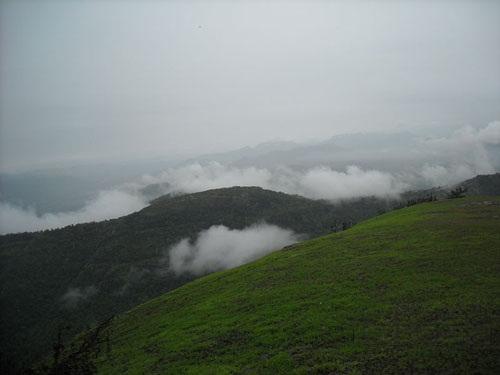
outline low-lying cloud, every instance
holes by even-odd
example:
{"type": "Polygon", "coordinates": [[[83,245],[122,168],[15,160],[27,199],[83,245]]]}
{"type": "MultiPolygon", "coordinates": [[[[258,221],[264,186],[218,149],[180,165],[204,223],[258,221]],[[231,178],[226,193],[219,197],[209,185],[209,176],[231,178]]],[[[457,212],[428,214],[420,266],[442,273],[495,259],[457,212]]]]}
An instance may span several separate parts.
{"type": "Polygon", "coordinates": [[[495,121],[480,129],[476,129],[471,127],[465,127],[458,130],[448,137],[424,139],[417,147],[420,153],[425,155],[434,159],[434,163],[425,163],[422,168],[417,177],[422,177],[430,186],[441,186],[452,185],[480,174],[489,174],[497,172],[495,166],[491,160],[485,146],[496,146],[500,145],[500,121],[495,121]]]}
{"type": "Polygon", "coordinates": [[[300,187],[306,196],[313,198],[333,200],[340,200],[363,196],[394,197],[403,192],[408,186],[404,183],[396,179],[393,175],[375,170],[364,171],[356,166],[349,166],[345,172],[339,172],[326,167],[318,167],[306,172],[300,179],[300,187]]]}
{"type": "Polygon", "coordinates": [[[240,168],[223,165],[217,162],[211,162],[204,165],[198,163],[169,169],[157,176],[144,176],[141,181],[125,185],[120,189],[103,191],[93,200],[81,209],[76,211],[38,215],[31,209],[26,209],[0,201],[0,234],[60,228],[68,225],[116,218],[143,209],[147,204],[147,199],[141,192],[142,188],[151,184],[159,184],[165,187],[161,193],[191,193],[216,188],[236,186],[259,186],[263,188],[299,195],[314,199],[326,199],[335,201],[365,196],[374,196],[382,198],[395,197],[409,186],[391,174],[375,170],[364,170],[355,166],[350,166],[344,171],[338,171],[322,166],[299,172],[286,167],[277,168],[272,170],[252,167],[240,168]]]}
{"type": "Polygon", "coordinates": [[[173,168],[167,170],[155,177],[149,176],[144,176],[143,181],[148,183],[168,182],[170,191],[189,193],[197,192],[221,187],[240,186],[255,186],[270,187],[270,182],[273,176],[269,170],[252,167],[244,168],[238,168],[223,165],[217,162],[211,162],[206,165],[202,165],[198,163],[194,163],[183,167],[173,168]]]}
{"type": "Polygon", "coordinates": [[[68,288],[67,292],[61,297],[62,302],[66,308],[71,309],[75,308],[81,303],[89,299],[97,294],[98,290],[95,286],[91,285],[91,286],[81,288],[77,287],[72,288],[68,288]]]}
{"type": "Polygon", "coordinates": [[[492,172],[480,172],[478,173],[469,166],[464,164],[455,165],[447,168],[441,165],[429,165],[425,164],[421,171],[421,175],[430,185],[435,187],[451,185],[458,183],[471,178],[481,173],[494,173],[492,172]]]}
{"type": "MultiPolygon", "coordinates": [[[[495,173],[498,167],[490,158],[487,147],[497,150],[497,159],[500,160],[500,121],[495,121],[480,129],[465,127],[446,137],[415,138],[412,148],[404,151],[397,148],[387,150],[387,160],[370,168],[362,168],[353,164],[335,168],[328,165],[328,160],[313,167],[291,167],[287,165],[262,167],[225,164],[216,161],[200,163],[196,162],[168,169],[155,176],[145,175],[140,180],[126,184],[117,189],[103,191],[83,208],[77,211],[37,215],[34,210],[23,208],[4,202],[0,202],[0,234],[51,229],[78,223],[97,221],[119,217],[139,210],[146,206],[148,199],[145,195],[144,187],[157,184],[156,195],[175,193],[191,193],[216,188],[236,186],[259,186],[267,189],[305,196],[314,199],[326,199],[333,202],[366,196],[374,196],[380,198],[397,198],[404,190],[452,185],[480,174],[495,173]],[[389,165],[399,165],[397,169],[390,169],[389,165]],[[397,161],[391,164],[388,160],[397,161]]],[[[353,146],[351,150],[341,152],[353,155],[345,160],[355,159],[359,148],[353,146]]]]}
{"type": "Polygon", "coordinates": [[[90,201],[81,210],[58,213],[49,213],[42,215],[37,215],[33,209],[26,209],[0,201],[0,234],[30,231],[34,231],[58,228],[73,224],[105,220],[119,217],[141,209],[147,205],[143,197],[134,193],[118,190],[109,190],[107,191],[101,191],[96,198],[90,201]]]}
{"type": "MultiPolygon", "coordinates": [[[[495,121],[490,123],[484,128],[475,131],[478,142],[479,141],[487,144],[498,145],[500,144],[500,121],[495,121]]],[[[473,132],[474,134],[474,129],[473,132]]]]}
{"type": "Polygon", "coordinates": [[[195,241],[185,238],[171,248],[168,253],[170,269],[176,274],[188,273],[198,275],[238,266],[254,260],[275,250],[299,241],[300,237],[291,230],[283,229],[277,226],[263,223],[251,226],[242,230],[232,229],[222,225],[213,226],[206,230],[199,233],[195,241]]]}
{"type": "Polygon", "coordinates": [[[239,168],[223,165],[217,162],[211,162],[204,165],[197,163],[169,170],[156,177],[147,176],[144,180],[153,183],[169,182],[166,193],[175,192],[183,192],[192,193],[215,188],[235,186],[258,186],[272,190],[301,195],[314,199],[326,199],[334,201],[365,196],[388,197],[394,197],[401,193],[407,188],[406,184],[397,180],[393,175],[376,170],[364,170],[356,166],[348,166],[345,171],[337,171],[325,166],[321,166],[302,171],[293,170],[286,167],[276,168],[272,170],[252,167],[246,168],[239,168]]]}

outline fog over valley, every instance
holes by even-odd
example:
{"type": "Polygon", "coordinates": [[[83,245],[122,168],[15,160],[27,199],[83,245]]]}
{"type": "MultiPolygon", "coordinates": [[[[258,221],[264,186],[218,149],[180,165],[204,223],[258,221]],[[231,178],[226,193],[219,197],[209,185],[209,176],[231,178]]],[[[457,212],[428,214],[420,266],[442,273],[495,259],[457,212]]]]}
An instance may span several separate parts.
{"type": "MultiPolygon", "coordinates": [[[[450,186],[480,174],[490,174],[500,171],[500,122],[496,121],[479,128],[465,127],[451,132],[445,136],[423,136],[407,132],[386,132],[349,134],[333,137],[324,141],[305,144],[285,142],[271,142],[230,152],[203,156],[175,162],[142,161],[143,168],[156,170],[153,174],[132,173],[119,164],[116,168],[126,170],[123,175],[106,179],[99,169],[108,170],[110,166],[102,167],[98,165],[93,167],[96,175],[79,176],[77,184],[84,180],[89,188],[83,200],[70,189],[63,193],[64,185],[58,186],[60,176],[70,175],[75,172],[70,168],[42,172],[53,190],[62,192],[53,197],[56,204],[66,197],[74,204],[81,199],[76,209],[59,211],[50,206],[50,199],[44,199],[45,212],[36,207],[36,191],[21,194],[11,175],[7,175],[0,207],[0,223],[1,233],[8,233],[57,228],[72,224],[116,218],[144,208],[150,200],[165,194],[192,193],[215,188],[235,186],[256,186],[315,199],[324,199],[334,202],[362,197],[396,198],[405,191],[442,186],[450,186]],[[105,187],[92,186],[93,179],[100,181],[105,187]],[[171,165],[162,170],[161,165],[171,165]]],[[[36,174],[24,173],[25,178],[35,178],[36,174]]]]}

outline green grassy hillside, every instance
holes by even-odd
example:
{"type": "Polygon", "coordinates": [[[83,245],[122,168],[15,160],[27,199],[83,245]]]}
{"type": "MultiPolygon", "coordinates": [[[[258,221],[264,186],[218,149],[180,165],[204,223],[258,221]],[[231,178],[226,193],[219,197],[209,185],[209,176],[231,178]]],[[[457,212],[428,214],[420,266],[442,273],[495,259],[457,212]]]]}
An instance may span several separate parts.
{"type": "MultiPolygon", "coordinates": [[[[94,346],[89,365],[104,374],[171,374],[301,373],[498,373],[500,369],[500,198],[469,198],[427,203],[395,211],[367,221],[348,230],[305,242],[232,270],[215,273],[192,282],[115,318],[99,332],[100,344],[94,346]]],[[[82,353],[69,357],[83,365],[82,353]]],[[[79,343],[88,341],[88,334],[81,337],[79,343]]]]}

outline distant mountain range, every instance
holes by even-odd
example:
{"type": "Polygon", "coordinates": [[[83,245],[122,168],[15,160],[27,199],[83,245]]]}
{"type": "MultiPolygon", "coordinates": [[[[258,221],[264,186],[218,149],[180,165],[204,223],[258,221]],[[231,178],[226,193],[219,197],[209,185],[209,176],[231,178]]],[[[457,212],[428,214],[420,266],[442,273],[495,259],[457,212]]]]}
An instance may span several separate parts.
{"type": "MultiPolygon", "coordinates": [[[[33,207],[38,214],[70,211],[80,209],[101,190],[113,189],[120,185],[139,180],[143,174],[156,175],[171,168],[177,168],[195,163],[205,164],[213,161],[235,168],[257,167],[271,170],[282,167],[300,170],[321,166],[326,166],[342,173],[351,164],[366,170],[374,169],[393,174],[410,185],[412,189],[423,189],[438,185],[454,183],[478,174],[492,173],[500,170],[500,146],[496,144],[485,144],[473,139],[466,139],[448,134],[437,137],[428,137],[408,132],[399,132],[391,133],[373,132],[352,134],[338,135],[322,141],[299,143],[287,141],[274,141],[230,151],[203,155],[183,160],[156,159],[83,165],[23,173],[0,174],[0,201],[27,207],[33,207]],[[423,169],[437,167],[445,174],[436,176],[428,173],[422,173],[423,169]]],[[[153,187],[146,189],[146,197],[150,198],[162,193],[162,188],[155,192],[153,187]]]]}
{"type": "Polygon", "coordinates": [[[500,145],[474,145],[473,139],[464,145],[461,137],[427,137],[406,131],[385,133],[381,132],[360,133],[337,135],[325,140],[303,144],[285,141],[268,142],[252,147],[246,147],[228,152],[204,155],[181,163],[186,164],[194,162],[203,162],[215,161],[225,164],[241,167],[254,166],[264,168],[273,168],[279,166],[288,166],[300,169],[323,165],[339,170],[343,170],[350,165],[355,165],[367,169],[377,169],[392,173],[401,173],[416,172],[425,165],[436,165],[451,166],[455,163],[466,164],[474,168],[478,155],[469,155],[476,152],[475,147],[481,147],[480,153],[496,171],[500,170],[500,145]]]}

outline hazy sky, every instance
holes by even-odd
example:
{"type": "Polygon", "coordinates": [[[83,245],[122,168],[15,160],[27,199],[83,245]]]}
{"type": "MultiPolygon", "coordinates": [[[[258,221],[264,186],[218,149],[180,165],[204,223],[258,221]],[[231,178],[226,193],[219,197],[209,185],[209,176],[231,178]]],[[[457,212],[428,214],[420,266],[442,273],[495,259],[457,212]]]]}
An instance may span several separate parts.
{"type": "Polygon", "coordinates": [[[0,1],[0,168],[6,170],[64,160],[99,159],[118,159],[208,152],[235,148],[276,138],[303,140],[326,137],[345,132],[436,126],[483,126],[494,120],[500,120],[500,1],[324,1],[136,1],[0,1]]]}

